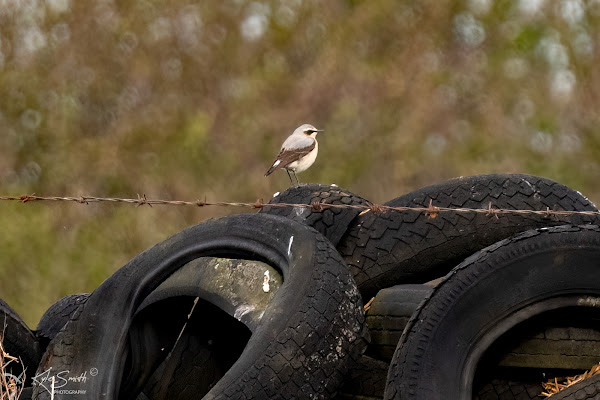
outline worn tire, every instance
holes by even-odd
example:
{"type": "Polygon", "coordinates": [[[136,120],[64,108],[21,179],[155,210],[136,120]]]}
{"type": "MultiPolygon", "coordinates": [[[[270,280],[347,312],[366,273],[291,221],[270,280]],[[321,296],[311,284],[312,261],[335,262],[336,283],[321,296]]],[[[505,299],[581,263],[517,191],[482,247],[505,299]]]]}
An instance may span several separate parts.
{"type": "Polygon", "coordinates": [[[568,388],[565,389],[547,398],[551,400],[600,400],[600,375],[596,375],[575,384],[568,388]]]}
{"type": "MultiPolygon", "coordinates": [[[[543,215],[505,214],[496,217],[478,213],[443,212],[429,216],[421,212],[410,211],[373,213],[369,211],[357,217],[337,247],[351,270],[364,300],[374,296],[380,289],[402,283],[423,283],[443,275],[469,255],[497,241],[529,229],[568,223],[576,224],[599,223],[600,219],[596,216],[560,216],[549,218],[543,215]]],[[[423,188],[397,198],[384,205],[396,207],[428,207],[431,201],[433,206],[446,207],[488,209],[490,202],[492,207],[505,209],[597,211],[596,206],[578,192],[551,180],[524,174],[493,174],[463,177],[423,188]]]]}
{"type": "Polygon", "coordinates": [[[473,399],[474,400],[541,400],[541,393],[544,391],[541,382],[523,382],[520,380],[510,380],[499,378],[493,379],[481,388],[473,399]]]}
{"type": "MultiPolygon", "coordinates": [[[[365,326],[361,300],[354,282],[338,253],[328,240],[309,227],[279,216],[249,214],[239,214],[205,222],[187,229],[143,252],[115,273],[90,295],[89,299],[76,313],[49,345],[39,369],[68,370],[70,375],[78,376],[93,367],[97,375],[85,383],[85,398],[115,398],[119,395],[134,398],[159,360],[149,362],[143,358],[131,363],[130,379],[122,384],[128,333],[135,311],[149,293],[178,268],[193,259],[204,256],[218,256],[261,260],[281,269],[284,280],[241,356],[204,398],[208,399],[275,398],[310,398],[331,396],[337,390],[345,374],[362,354],[367,343],[368,332],[365,326]]],[[[34,391],[42,399],[48,399],[50,394],[39,385],[34,391]]],[[[55,398],[69,398],[59,393],[55,398]]]]}
{"type": "Polygon", "coordinates": [[[304,184],[292,187],[273,197],[274,198],[258,212],[283,216],[305,224],[314,228],[322,234],[335,245],[337,245],[351,223],[364,209],[360,208],[351,208],[319,207],[320,204],[355,206],[371,206],[370,202],[351,192],[333,185],[309,184],[304,184]],[[315,205],[315,208],[299,207],[279,207],[270,205],[283,203],[294,204],[315,205]]]}
{"type": "Polygon", "coordinates": [[[199,398],[209,391],[239,357],[247,343],[252,331],[256,329],[266,308],[282,285],[282,278],[278,271],[267,264],[255,261],[214,258],[197,258],[179,269],[155,289],[143,302],[138,309],[130,330],[141,330],[143,335],[150,329],[167,325],[177,325],[177,314],[187,316],[193,310],[179,339],[163,362],[156,368],[137,400],[160,400],[164,399],[183,400],[199,398]],[[200,300],[193,308],[193,298],[209,295],[213,298],[212,302],[221,304],[221,309],[204,300],[200,300]],[[224,309],[236,311],[228,316],[224,309]],[[223,302],[230,303],[226,307],[223,302]]]}
{"type": "Polygon", "coordinates": [[[478,363],[487,349],[500,337],[518,324],[544,312],[574,308],[596,312],[600,299],[600,229],[596,226],[561,226],[528,231],[490,246],[470,257],[448,274],[429,297],[421,304],[407,325],[394,355],[388,375],[385,399],[424,399],[431,400],[452,398],[458,400],[471,399],[473,382],[478,363]]]}
{"type": "Polygon", "coordinates": [[[338,393],[333,399],[338,400],[354,399],[357,400],[372,400],[383,399],[385,387],[387,372],[389,364],[383,361],[372,358],[364,355],[355,366],[347,375],[345,383],[340,389],[338,393]]]}
{"type": "Polygon", "coordinates": [[[527,329],[514,330],[499,343],[495,356],[498,366],[509,368],[522,368],[545,369],[549,368],[565,370],[586,370],[600,362],[600,328],[597,321],[591,319],[586,315],[578,316],[570,313],[568,317],[559,315],[545,315],[541,318],[530,319],[526,324],[527,329]],[[560,325],[550,322],[554,320],[564,321],[560,325]]]}
{"type": "MultiPolygon", "coordinates": [[[[240,322],[228,315],[221,309],[204,300],[199,300],[180,337],[165,359],[155,370],[137,400],[188,400],[201,398],[220,380],[239,357],[251,336],[250,330],[240,322]]],[[[140,323],[139,319],[146,313],[154,323],[172,323],[169,315],[181,311],[187,314],[194,299],[186,296],[168,298],[151,304],[139,313],[134,324],[140,323]]]]}
{"type": "Polygon", "coordinates": [[[29,328],[22,319],[7,303],[0,299],[0,336],[5,351],[11,356],[16,357],[21,359],[22,364],[14,362],[7,366],[7,372],[18,378],[25,372],[26,381],[24,386],[30,386],[34,375],[42,356],[39,342],[35,335],[29,328]]]}
{"type": "Polygon", "coordinates": [[[372,357],[390,362],[402,333],[411,316],[417,308],[420,303],[432,292],[433,288],[422,284],[408,284],[404,285],[398,285],[384,289],[378,292],[366,314],[366,322],[370,332],[371,340],[366,353],[372,357]]]}
{"type": "Polygon", "coordinates": [[[86,301],[89,296],[89,293],[80,293],[66,296],[60,299],[49,307],[41,318],[39,322],[35,333],[41,343],[43,349],[44,351],[47,345],[58,333],[68,321],[73,313],[86,301]]]}
{"type": "MultiPolygon", "coordinates": [[[[215,257],[204,257],[195,259],[181,267],[164,281],[146,297],[136,312],[136,316],[146,308],[161,301],[185,296],[194,298],[198,297],[209,300],[212,304],[217,304],[231,316],[241,322],[251,331],[255,330],[265,310],[282,284],[282,277],[278,270],[264,262],[235,259],[226,259],[215,257]],[[265,278],[267,287],[265,291],[265,278]]],[[[156,312],[152,313],[157,325],[164,325],[160,319],[171,316],[174,311],[164,310],[162,315],[156,312]]],[[[178,311],[186,316],[188,309],[183,309],[178,311]]]]}

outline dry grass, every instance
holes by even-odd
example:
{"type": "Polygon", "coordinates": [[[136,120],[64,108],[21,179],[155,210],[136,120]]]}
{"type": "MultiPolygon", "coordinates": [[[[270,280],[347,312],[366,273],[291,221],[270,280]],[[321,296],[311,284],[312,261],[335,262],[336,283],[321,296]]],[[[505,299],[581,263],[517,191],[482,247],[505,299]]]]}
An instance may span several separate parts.
{"type": "Polygon", "coordinates": [[[374,296],[372,299],[367,302],[364,306],[364,312],[366,313],[370,308],[372,304],[375,299],[374,296]]]}
{"type": "MultiPolygon", "coordinates": [[[[15,400],[19,398],[23,388],[17,382],[14,377],[6,373],[6,367],[12,363],[21,364],[19,359],[7,353],[4,348],[3,343],[4,333],[0,331],[0,400],[15,400]]],[[[20,379],[24,380],[24,376],[20,379]]]]}
{"type": "Polygon", "coordinates": [[[600,364],[597,364],[590,369],[582,374],[570,377],[560,378],[556,378],[552,379],[547,382],[542,384],[545,390],[546,391],[541,394],[548,397],[559,392],[564,389],[565,389],[590,377],[600,374],[600,364]]]}

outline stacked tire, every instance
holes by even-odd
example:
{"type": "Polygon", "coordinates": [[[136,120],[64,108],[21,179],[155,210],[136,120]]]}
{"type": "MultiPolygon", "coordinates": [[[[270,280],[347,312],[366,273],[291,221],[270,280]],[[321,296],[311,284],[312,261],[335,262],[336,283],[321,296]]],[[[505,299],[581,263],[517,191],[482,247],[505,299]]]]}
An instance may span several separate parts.
{"type": "MultiPolygon", "coordinates": [[[[199,399],[531,399],[541,394],[543,379],[587,368],[600,361],[596,337],[600,335],[600,232],[597,208],[579,192],[547,179],[521,174],[495,174],[459,178],[417,190],[377,207],[360,196],[335,186],[309,184],[287,189],[255,214],[239,214],[208,221],[186,229],[136,256],[89,294],[70,295],[51,306],[33,332],[6,303],[0,302],[0,316],[8,321],[4,341],[8,353],[21,356],[29,372],[22,398],[45,399],[199,399]],[[536,211],[499,214],[494,209],[536,211]],[[586,211],[574,214],[548,211],[586,211]],[[456,208],[452,213],[435,207],[456,208]]],[[[597,384],[591,378],[586,386],[556,395],[565,398],[594,398],[597,384]]]]}

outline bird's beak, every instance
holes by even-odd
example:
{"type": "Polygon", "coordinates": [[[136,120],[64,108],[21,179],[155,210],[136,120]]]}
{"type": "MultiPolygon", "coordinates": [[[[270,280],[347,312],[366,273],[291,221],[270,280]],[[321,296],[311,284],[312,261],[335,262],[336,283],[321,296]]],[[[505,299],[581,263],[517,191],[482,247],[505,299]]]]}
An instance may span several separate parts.
{"type": "Polygon", "coordinates": [[[318,132],[324,132],[324,130],[320,129],[316,129],[313,131],[318,132]]]}

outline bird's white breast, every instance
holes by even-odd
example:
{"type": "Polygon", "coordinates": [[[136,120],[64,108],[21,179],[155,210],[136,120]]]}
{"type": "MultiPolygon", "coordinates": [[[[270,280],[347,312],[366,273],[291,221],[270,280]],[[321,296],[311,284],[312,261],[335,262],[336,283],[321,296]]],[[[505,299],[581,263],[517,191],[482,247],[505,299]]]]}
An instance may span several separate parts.
{"type": "Polygon", "coordinates": [[[307,169],[315,162],[318,152],[318,143],[315,139],[315,146],[313,150],[309,153],[302,157],[300,159],[289,164],[286,168],[292,170],[296,172],[301,172],[307,169]]]}

